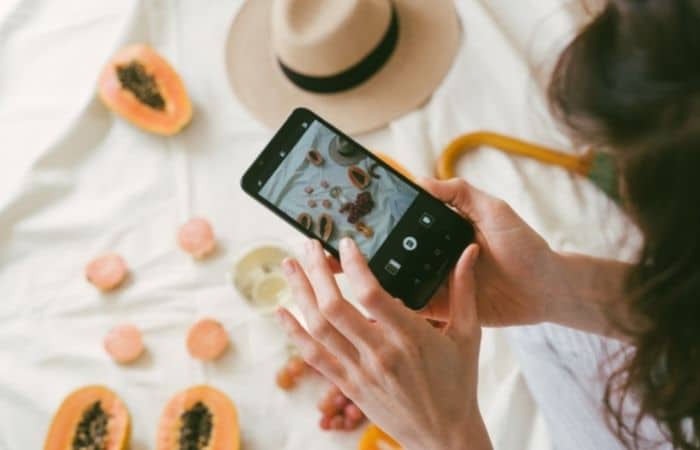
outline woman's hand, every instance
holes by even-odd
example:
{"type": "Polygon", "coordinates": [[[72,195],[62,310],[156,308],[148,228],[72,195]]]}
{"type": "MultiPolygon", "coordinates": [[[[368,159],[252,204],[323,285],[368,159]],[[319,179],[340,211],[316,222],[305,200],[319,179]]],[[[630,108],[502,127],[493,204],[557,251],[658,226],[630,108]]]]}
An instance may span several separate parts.
{"type": "MultiPolygon", "coordinates": [[[[504,202],[476,189],[463,180],[457,178],[447,181],[420,179],[422,186],[436,197],[448,204],[474,223],[476,230],[476,241],[479,245],[481,255],[475,269],[478,288],[477,295],[478,316],[483,326],[501,326],[539,323],[552,317],[552,297],[564,291],[560,256],[504,202]]],[[[443,287],[422,313],[428,317],[443,321],[448,315],[451,302],[447,292],[443,287]]]]}
{"type": "Polygon", "coordinates": [[[283,265],[296,299],[308,324],[308,333],[287,310],[280,309],[278,313],[282,323],[307,362],[322,373],[360,407],[370,420],[391,435],[407,450],[439,449],[443,450],[462,449],[476,450],[490,449],[491,445],[478,408],[476,394],[480,328],[476,314],[474,277],[472,271],[478,255],[478,245],[472,244],[462,255],[449,281],[449,296],[453,305],[445,331],[437,330],[382,289],[354,242],[348,238],[341,240],[340,251],[342,268],[354,288],[359,301],[377,321],[372,323],[343,298],[334,277],[331,265],[318,241],[309,241],[306,248],[307,272],[296,261],[288,258],[283,265]]]}

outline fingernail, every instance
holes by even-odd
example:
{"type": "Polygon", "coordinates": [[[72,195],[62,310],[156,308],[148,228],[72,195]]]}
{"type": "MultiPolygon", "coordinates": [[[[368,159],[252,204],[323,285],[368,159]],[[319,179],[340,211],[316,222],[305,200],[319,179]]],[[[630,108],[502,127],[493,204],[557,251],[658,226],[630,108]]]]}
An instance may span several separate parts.
{"type": "Polygon", "coordinates": [[[352,240],[348,237],[343,237],[340,242],[340,247],[342,251],[346,252],[351,250],[352,244],[352,240]]]}
{"type": "Polygon", "coordinates": [[[282,263],[284,274],[288,276],[293,274],[295,271],[295,266],[293,260],[290,258],[285,258],[282,263]]]}

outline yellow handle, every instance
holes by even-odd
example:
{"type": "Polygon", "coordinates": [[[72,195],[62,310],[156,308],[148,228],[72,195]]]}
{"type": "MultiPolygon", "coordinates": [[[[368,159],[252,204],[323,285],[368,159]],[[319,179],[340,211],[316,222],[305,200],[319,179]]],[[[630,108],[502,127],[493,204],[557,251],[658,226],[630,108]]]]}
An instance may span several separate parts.
{"type": "Polygon", "coordinates": [[[492,132],[482,131],[474,133],[465,134],[455,139],[444,149],[437,162],[437,178],[443,180],[455,177],[455,165],[459,158],[464,154],[484,145],[496,148],[507,153],[538,160],[544,163],[563,167],[569,170],[585,176],[588,174],[592,161],[592,153],[581,156],[568,155],[555,150],[492,132]]]}

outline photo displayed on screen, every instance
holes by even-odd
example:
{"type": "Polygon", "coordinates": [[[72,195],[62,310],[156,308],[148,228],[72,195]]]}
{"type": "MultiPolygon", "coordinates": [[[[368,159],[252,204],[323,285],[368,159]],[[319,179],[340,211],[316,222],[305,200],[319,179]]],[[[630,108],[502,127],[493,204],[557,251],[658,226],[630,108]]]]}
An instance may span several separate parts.
{"type": "Polygon", "coordinates": [[[365,256],[370,259],[380,247],[417,196],[418,192],[398,177],[386,170],[374,159],[358,149],[356,145],[342,138],[318,121],[313,121],[299,140],[273,174],[262,187],[259,194],[327,243],[336,248],[340,239],[345,236],[353,238],[365,256]]]}

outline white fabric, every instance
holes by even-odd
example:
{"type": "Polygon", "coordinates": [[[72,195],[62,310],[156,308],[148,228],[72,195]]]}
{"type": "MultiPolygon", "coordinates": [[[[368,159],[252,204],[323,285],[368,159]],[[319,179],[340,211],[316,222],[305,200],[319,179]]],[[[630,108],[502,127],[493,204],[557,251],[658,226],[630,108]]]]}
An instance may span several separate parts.
{"type": "MultiPolygon", "coordinates": [[[[271,136],[238,105],[227,84],[223,55],[228,28],[240,0],[143,0],[6,0],[0,3],[0,344],[0,449],[39,449],[54,410],[70,390],[89,383],[105,383],[117,391],[130,407],[133,420],[133,450],[152,448],[161,407],[177,391],[195,383],[210,383],[226,391],[238,405],[245,449],[352,449],[359,435],[318,431],[315,404],[324,386],[310,381],[288,394],[274,386],[274,372],[285,360],[286,339],[274,321],[251,310],[228,285],[224,276],[239,249],[252,241],[271,237],[296,247],[302,238],[243,194],[238,186],[240,174],[271,136]],[[96,99],[94,87],[101,66],[117,48],[131,42],[148,42],[168,58],[181,74],[195,104],[194,122],[177,138],[160,138],[140,131],[109,113],[96,99]],[[185,332],[195,319],[202,316],[218,317],[230,333],[234,348],[219,363],[201,364],[188,357],[184,345],[185,332]],[[176,248],[174,236],[178,225],[195,214],[212,220],[223,248],[214,259],[197,264],[176,248]],[[143,328],[148,354],[133,367],[115,367],[101,348],[101,339],[111,326],[127,320],[143,328]],[[127,259],[133,274],[126,286],[113,294],[101,295],[83,280],[83,267],[90,258],[104,251],[117,251],[127,259]]],[[[429,104],[377,133],[359,138],[367,146],[390,153],[416,173],[428,174],[441,148],[458,133],[485,128],[552,145],[569,146],[547,117],[539,80],[546,76],[545,68],[582,17],[562,0],[462,0],[457,3],[465,26],[465,44],[451,73],[429,104]]],[[[635,241],[619,211],[590,184],[558,169],[484,150],[463,159],[462,173],[475,184],[508,200],[555,248],[630,259],[635,241]]],[[[486,330],[480,364],[482,409],[496,449],[548,450],[547,432],[502,330],[486,330]]]]}

